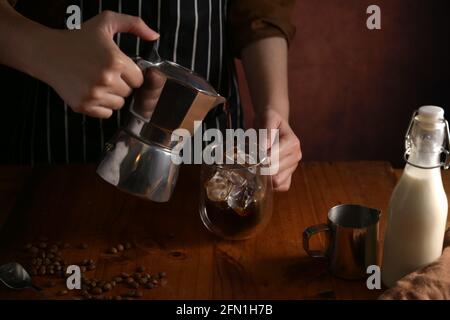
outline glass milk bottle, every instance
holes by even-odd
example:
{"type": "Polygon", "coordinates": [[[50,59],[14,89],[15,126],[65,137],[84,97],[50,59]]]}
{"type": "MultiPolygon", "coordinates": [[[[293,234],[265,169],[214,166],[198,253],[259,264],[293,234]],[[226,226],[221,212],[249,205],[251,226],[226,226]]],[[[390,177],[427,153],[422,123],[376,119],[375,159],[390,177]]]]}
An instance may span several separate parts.
{"type": "Polygon", "coordinates": [[[448,168],[449,162],[448,152],[443,146],[444,142],[449,143],[448,125],[444,118],[444,109],[433,106],[426,106],[420,108],[413,116],[405,140],[406,149],[405,158],[407,163],[402,176],[393,192],[388,209],[388,223],[384,243],[384,250],[382,268],[382,281],[386,286],[391,287],[404,276],[438,259],[442,253],[444,236],[447,218],[448,204],[441,177],[441,166],[448,168]],[[446,163],[441,163],[442,152],[446,154],[446,163]]]}

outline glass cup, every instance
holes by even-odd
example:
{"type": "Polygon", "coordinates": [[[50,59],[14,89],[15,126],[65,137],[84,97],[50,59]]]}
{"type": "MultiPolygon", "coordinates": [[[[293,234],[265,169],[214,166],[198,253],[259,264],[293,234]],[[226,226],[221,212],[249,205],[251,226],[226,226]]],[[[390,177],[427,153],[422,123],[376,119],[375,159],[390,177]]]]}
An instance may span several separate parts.
{"type": "Polygon", "coordinates": [[[228,240],[244,240],[252,237],[265,228],[271,219],[273,208],[273,200],[272,181],[270,175],[263,175],[261,170],[268,165],[261,161],[255,164],[203,164],[201,170],[200,215],[203,222],[207,229],[216,235],[228,240]]]}

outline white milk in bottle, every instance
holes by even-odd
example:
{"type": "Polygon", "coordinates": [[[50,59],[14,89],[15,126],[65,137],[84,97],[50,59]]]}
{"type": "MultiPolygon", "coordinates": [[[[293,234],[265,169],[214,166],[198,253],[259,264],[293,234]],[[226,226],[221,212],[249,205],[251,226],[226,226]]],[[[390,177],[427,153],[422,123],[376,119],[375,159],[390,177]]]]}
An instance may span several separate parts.
{"type": "Polygon", "coordinates": [[[448,142],[446,121],[444,119],[444,109],[433,106],[424,106],[413,117],[406,139],[407,153],[409,157],[403,174],[392,195],[388,210],[388,223],[384,243],[383,261],[381,270],[383,283],[389,287],[394,286],[397,280],[418,269],[433,262],[441,256],[447,217],[448,204],[441,177],[441,157],[444,140],[448,142]]]}

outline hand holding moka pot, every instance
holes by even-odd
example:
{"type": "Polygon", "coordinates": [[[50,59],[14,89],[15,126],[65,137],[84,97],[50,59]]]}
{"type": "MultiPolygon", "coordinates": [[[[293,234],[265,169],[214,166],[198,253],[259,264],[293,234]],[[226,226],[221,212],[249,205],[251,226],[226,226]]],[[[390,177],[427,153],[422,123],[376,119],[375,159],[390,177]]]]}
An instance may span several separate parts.
{"type": "Polygon", "coordinates": [[[143,198],[158,202],[165,202],[169,200],[176,184],[180,166],[172,162],[172,150],[179,143],[171,140],[172,132],[179,128],[186,129],[193,135],[194,131],[194,121],[202,121],[208,112],[217,105],[225,102],[224,98],[220,96],[208,82],[190,70],[172,62],[161,60],[158,54],[148,42],[144,59],[137,57],[136,62],[143,72],[144,76],[144,84],[133,93],[133,98],[130,108],[130,118],[126,126],[120,129],[113,139],[107,143],[105,155],[97,169],[97,173],[106,181],[122,190],[143,198]]]}

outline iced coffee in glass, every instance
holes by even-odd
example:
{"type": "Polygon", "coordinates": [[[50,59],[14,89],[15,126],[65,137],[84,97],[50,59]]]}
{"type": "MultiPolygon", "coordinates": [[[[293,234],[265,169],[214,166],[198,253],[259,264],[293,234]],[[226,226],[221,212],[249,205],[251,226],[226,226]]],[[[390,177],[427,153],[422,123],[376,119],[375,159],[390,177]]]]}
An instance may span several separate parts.
{"type": "Polygon", "coordinates": [[[202,165],[201,174],[200,216],[207,229],[220,237],[230,240],[240,240],[247,239],[255,235],[267,225],[271,218],[273,197],[271,175],[265,175],[262,169],[268,165],[267,159],[252,160],[250,156],[244,154],[245,163],[221,164],[202,165]]]}

